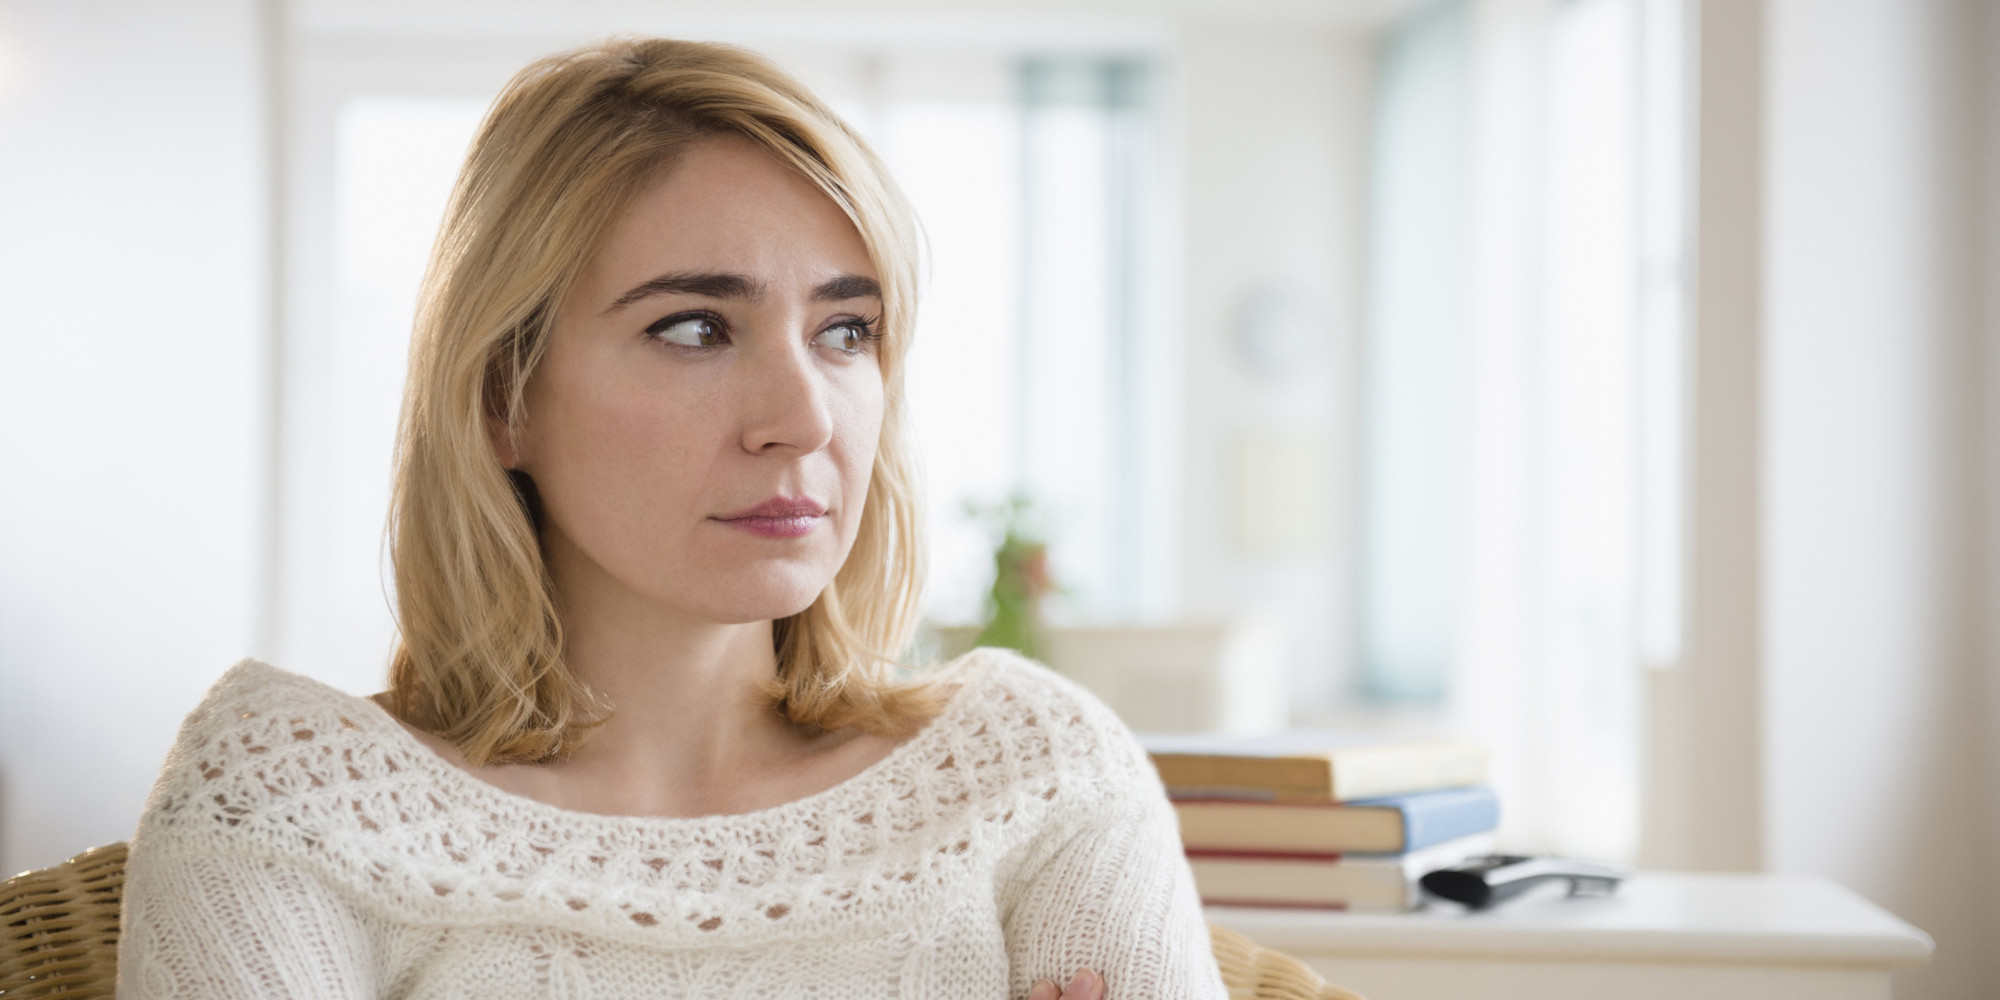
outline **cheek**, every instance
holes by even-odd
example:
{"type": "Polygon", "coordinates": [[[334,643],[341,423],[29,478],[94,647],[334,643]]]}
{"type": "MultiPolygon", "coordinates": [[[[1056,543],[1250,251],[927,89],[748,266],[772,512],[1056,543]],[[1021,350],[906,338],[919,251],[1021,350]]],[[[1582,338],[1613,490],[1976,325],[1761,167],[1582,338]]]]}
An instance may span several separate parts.
{"type": "Polygon", "coordinates": [[[655,523],[662,508],[674,508],[689,498],[707,467],[704,455],[713,452],[719,411],[690,392],[661,391],[630,374],[605,371],[593,379],[549,380],[539,421],[531,411],[532,453],[526,466],[545,495],[576,517],[610,523],[593,527],[572,524],[570,531],[591,534],[610,527],[647,535],[646,526],[655,523]]]}
{"type": "Polygon", "coordinates": [[[833,403],[837,445],[848,456],[843,460],[844,465],[860,464],[860,475],[866,476],[878,447],[885,416],[886,392],[880,377],[871,366],[858,377],[842,380],[836,384],[833,403]]]}
{"type": "Polygon", "coordinates": [[[834,406],[835,434],[832,446],[842,481],[843,495],[848,498],[846,524],[850,532],[858,525],[860,511],[867,492],[880,442],[886,407],[885,391],[880,377],[871,366],[862,378],[842,381],[832,401],[834,406]]]}

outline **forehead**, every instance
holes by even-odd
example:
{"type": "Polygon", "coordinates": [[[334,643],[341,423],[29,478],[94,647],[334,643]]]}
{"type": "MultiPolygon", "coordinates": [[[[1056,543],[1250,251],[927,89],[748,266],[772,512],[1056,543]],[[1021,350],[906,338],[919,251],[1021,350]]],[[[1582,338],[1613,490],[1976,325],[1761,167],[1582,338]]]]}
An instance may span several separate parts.
{"type": "Polygon", "coordinates": [[[741,136],[725,135],[702,140],[645,183],[608,228],[579,281],[584,297],[603,304],[638,282],[673,272],[725,272],[742,274],[779,291],[808,288],[843,274],[879,278],[857,228],[837,204],[811,181],[759,145],[741,136]]]}

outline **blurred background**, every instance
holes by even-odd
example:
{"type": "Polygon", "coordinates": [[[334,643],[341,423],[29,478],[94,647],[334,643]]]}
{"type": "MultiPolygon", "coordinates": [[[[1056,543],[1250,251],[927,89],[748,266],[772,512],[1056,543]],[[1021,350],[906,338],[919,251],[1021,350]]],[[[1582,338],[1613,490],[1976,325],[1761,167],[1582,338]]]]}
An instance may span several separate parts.
{"type": "Polygon", "coordinates": [[[2000,706],[2000,281],[2000,5],[1986,0],[737,0],[72,0],[0,0],[0,871],[48,865],[86,846],[128,837],[179,720],[229,663],[251,654],[359,694],[380,690],[394,631],[381,530],[414,294],[449,185],[483,109],[515,69],[562,48],[622,31],[736,42],[767,53],[815,87],[883,153],[922,216],[930,263],[909,388],[927,467],[932,553],[926,648],[950,649],[985,620],[1008,498],[1028,500],[1014,527],[1046,550],[1048,659],[1091,682],[1137,729],[1255,731],[1287,726],[1470,736],[1492,746],[1506,847],[1681,868],[1827,873],[1935,935],[1938,959],[1898,982],[1907,997],[1969,997],[1999,988],[2000,706]]]}

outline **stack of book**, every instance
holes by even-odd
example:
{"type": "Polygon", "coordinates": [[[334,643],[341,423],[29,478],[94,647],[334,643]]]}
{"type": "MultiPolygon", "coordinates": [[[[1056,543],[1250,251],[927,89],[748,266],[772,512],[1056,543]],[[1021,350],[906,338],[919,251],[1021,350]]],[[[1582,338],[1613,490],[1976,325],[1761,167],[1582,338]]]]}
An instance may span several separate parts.
{"type": "Polygon", "coordinates": [[[1143,740],[1177,810],[1182,838],[1200,895],[1207,904],[1386,910],[1411,909],[1421,900],[1417,882],[1424,873],[1492,852],[1491,833],[1499,821],[1498,801],[1486,781],[1487,754],[1475,744],[1452,741],[1396,742],[1344,740],[1321,734],[1297,732],[1262,738],[1150,737],[1143,740]]]}

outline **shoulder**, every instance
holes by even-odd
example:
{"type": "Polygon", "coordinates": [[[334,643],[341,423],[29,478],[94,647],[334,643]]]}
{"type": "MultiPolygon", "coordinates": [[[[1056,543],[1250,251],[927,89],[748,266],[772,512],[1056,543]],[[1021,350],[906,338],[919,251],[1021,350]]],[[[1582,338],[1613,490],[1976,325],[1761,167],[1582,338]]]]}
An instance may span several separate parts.
{"type": "Polygon", "coordinates": [[[939,722],[989,746],[991,755],[1007,759],[1019,776],[1046,776],[1055,788],[1099,797],[1124,798],[1122,793],[1161,794],[1156,773],[1131,731],[1102,700],[1072,680],[1011,650],[979,648],[946,668],[960,686],[939,722]]]}
{"type": "Polygon", "coordinates": [[[222,732],[243,732],[268,728],[275,732],[292,719],[328,719],[344,730],[359,730],[364,719],[341,719],[345,716],[379,712],[365,699],[345,693],[322,682],[252,659],[245,659],[232,666],[222,675],[184,720],[176,750],[191,740],[222,732]]]}
{"type": "Polygon", "coordinates": [[[996,850],[995,879],[1009,912],[1025,889],[1067,851],[1084,857],[1108,849],[1114,857],[1125,848],[1105,848],[1135,838],[1177,843],[1176,819],[1150,758],[1124,723],[1093,692],[1044,666],[1010,651],[976,650],[970,676],[953,701],[945,718],[973,733],[959,759],[974,758],[976,767],[1005,776],[1002,793],[990,797],[1005,803],[1004,825],[1013,832],[996,850]]]}
{"type": "Polygon", "coordinates": [[[397,723],[372,703],[322,683],[254,660],[244,660],[227,670],[184,721],[150,795],[135,840],[135,849],[170,846],[215,847],[226,842],[236,849],[258,840],[295,841],[304,817],[336,787],[379,779],[400,772],[397,723]],[[275,827],[282,827],[284,836],[272,837],[275,827]]]}
{"type": "Polygon", "coordinates": [[[168,771],[200,757],[207,760],[206,770],[223,763],[282,759],[292,746],[366,742],[394,724],[387,714],[365,699],[341,691],[327,684],[248,658],[228,669],[184,720],[167,763],[168,771]]]}

